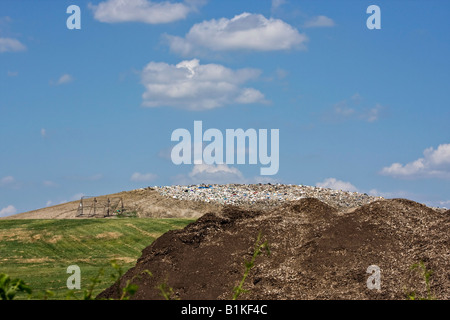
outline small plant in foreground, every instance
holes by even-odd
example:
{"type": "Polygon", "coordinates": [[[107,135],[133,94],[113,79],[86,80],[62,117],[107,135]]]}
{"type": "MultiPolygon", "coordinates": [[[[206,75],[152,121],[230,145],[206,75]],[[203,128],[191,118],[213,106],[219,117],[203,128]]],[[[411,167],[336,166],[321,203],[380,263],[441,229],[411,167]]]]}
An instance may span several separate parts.
{"type": "Polygon", "coordinates": [[[421,262],[414,264],[411,266],[411,270],[415,270],[420,269],[423,278],[425,282],[425,286],[427,294],[427,297],[417,297],[415,290],[407,294],[407,298],[410,300],[434,300],[435,298],[431,293],[430,279],[433,272],[432,270],[428,270],[428,269],[423,261],[419,261],[421,262]]]}
{"type": "Polygon", "coordinates": [[[250,261],[245,261],[244,266],[245,264],[245,271],[243,277],[240,282],[238,286],[234,287],[233,291],[234,293],[232,299],[233,300],[234,300],[238,299],[241,294],[248,292],[248,290],[243,289],[243,286],[247,277],[249,274],[251,269],[254,267],[256,258],[264,252],[264,249],[268,255],[270,255],[270,251],[267,240],[266,242],[260,243],[261,241],[261,231],[258,235],[256,242],[255,241],[254,252],[252,258],[250,261]]]}
{"type": "Polygon", "coordinates": [[[166,282],[164,282],[157,286],[158,290],[159,288],[160,294],[165,300],[180,300],[177,297],[173,298],[174,295],[173,288],[169,286],[166,282]]]}
{"type": "MultiPolygon", "coordinates": [[[[139,275],[135,275],[131,280],[127,280],[126,284],[124,288],[120,289],[120,286],[118,286],[118,292],[119,300],[128,300],[136,293],[138,289],[138,285],[131,283],[135,280],[133,279],[139,278],[139,275]]],[[[111,263],[112,267],[115,269],[116,273],[111,275],[112,280],[116,282],[119,281],[122,277],[123,273],[123,269],[117,264],[115,260],[114,259],[111,263]]],[[[145,274],[151,276],[152,276],[152,274],[149,270],[145,270],[140,274],[145,274]]]]}
{"type": "Polygon", "coordinates": [[[31,294],[32,290],[31,289],[28,285],[26,285],[24,281],[20,279],[11,279],[7,274],[1,273],[0,276],[0,300],[13,300],[18,292],[22,292],[26,293],[31,294]]]}

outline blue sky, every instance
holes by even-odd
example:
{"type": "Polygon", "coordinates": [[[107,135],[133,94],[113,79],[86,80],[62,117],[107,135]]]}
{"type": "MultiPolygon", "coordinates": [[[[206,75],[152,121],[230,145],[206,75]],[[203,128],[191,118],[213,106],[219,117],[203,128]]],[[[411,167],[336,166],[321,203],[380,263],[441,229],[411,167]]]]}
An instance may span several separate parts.
{"type": "Polygon", "coordinates": [[[434,206],[450,207],[450,78],[449,3],[442,1],[315,1],[273,0],[238,1],[198,0],[165,2],[145,0],[62,1],[2,0],[0,7],[0,215],[4,216],[78,199],[82,195],[101,195],[155,185],[202,183],[244,183],[275,182],[340,188],[393,198],[404,197],[434,206]],[[275,176],[259,176],[260,165],[174,165],[170,159],[171,133],[179,127],[193,131],[194,120],[202,120],[204,129],[280,129],[280,168],[275,176]],[[381,30],[368,30],[366,8],[373,3],[381,8],[381,30]],[[68,5],[78,5],[81,11],[81,30],[69,30],[66,25],[68,5]],[[192,78],[182,64],[196,65],[192,78]],[[199,70],[216,75],[205,80],[199,70]]]}

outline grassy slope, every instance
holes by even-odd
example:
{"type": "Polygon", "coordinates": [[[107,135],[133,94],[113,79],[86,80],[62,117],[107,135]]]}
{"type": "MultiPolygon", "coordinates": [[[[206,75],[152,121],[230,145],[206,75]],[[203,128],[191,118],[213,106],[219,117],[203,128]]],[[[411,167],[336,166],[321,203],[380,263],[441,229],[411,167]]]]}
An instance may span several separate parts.
{"type": "Polygon", "coordinates": [[[8,220],[0,221],[0,273],[7,273],[13,278],[21,278],[33,288],[33,298],[42,298],[44,290],[52,290],[56,295],[51,298],[64,299],[68,291],[66,284],[67,278],[71,275],[66,273],[68,265],[78,265],[81,269],[81,290],[77,291],[76,297],[82,297],[81,291],[87,288],[90,283],[90,279],[96,276],[102,267],[105,271],[102,281],[94,292],[96,294],[112,284],[110,274],[114,272],[109,262],[115,258],[124,271],[135,265],[137,259],[141,254],[141,250],[150,244],[159,236],[169,230],[181,228],[194,220],[183,219],[145,219],[122,218],[118,219],[49,220],[8,220]]]}

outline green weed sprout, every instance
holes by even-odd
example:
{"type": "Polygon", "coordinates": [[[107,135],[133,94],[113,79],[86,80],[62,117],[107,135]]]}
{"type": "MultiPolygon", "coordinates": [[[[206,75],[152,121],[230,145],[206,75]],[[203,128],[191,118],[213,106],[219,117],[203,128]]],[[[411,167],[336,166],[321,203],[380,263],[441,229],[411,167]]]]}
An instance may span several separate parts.
{"type": "Polygon", "coordinates": [[[254,267],[256,258],[260,255],[261,255],[265,250],[268,255],[270,255],[270,251],[267,240],[266,242],[260,243],[261,241],[261,231],[258,235],[256,242],[255,241],[254,252],[252,258],[250,261],[245,261],[244,263],[245,267],[245,271],[243,277],[240,282],[238,286],[234,287],[233,290],[234,294],[233,295],[232,300],[237,300],[241,294],[248,292],[248,290],[243,289],[243,284],[244,286],[245,281],[251,270],[254,267]]]}
{"type": "Polygon", "coordinates": [[[420,269],[423,278],[425,282],[425,286],[427,293],[427,297],[418,297],[417,298],[415,290],[407,294],[407,298],[410,300],[434,300],[435,298],[431,293],[430,279],[433,272],[432,270],[428,270],[423,261],[419,261],[421,262],[414,264],[411,266],[411,270],[415,270],[420,269]]]}
{"type": "Polygon", "coordinates": [[[32,292],[31,288],[27,285],[26,285],[24,281],[20,279],[11,279],[9,275],[2,273],[0,275],[0,300],[13,300],[18,292],[22,292],[26,293],[31,294],[32,292]]]}

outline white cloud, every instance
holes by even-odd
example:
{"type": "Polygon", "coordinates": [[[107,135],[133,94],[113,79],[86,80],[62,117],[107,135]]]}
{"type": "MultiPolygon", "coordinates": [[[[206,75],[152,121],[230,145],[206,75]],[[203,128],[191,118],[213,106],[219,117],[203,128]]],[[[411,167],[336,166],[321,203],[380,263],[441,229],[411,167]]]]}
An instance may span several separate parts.
{"type": "Polygon", "coordinates": [[[166,63],[159,62],[150,62],[144,69],[141,74],[141,82],[145,86],[146,90],[143,95],[143,106],[150,107],[169,106],[192,110],[206,110],[215,108],[234,103],[246,104],[253,103],[266,103],[264,96],[261,92],[255,89],[242,87],[245,82],[257,78],[260,74],[259,70],[244,68],[246,69],[233,70],[217,64],[209,64],[201,65],[198,59],[194,59],[189,61],[183,61],[176,65],[170,65],[166,63]]]}
{"type": "Polygon", "coordinates": [[[60,85],[69,83],[73,81],[74,80],[72,76],[69,74],[64,74],[56,81],[56,85],[60,85]]]}
{"type": "Polygon", "coordinates": [[[46,207],[52,206],[54,204],[53,201],[49,200],[46,202],[46,207]]]}
{"type": "Polygon", "coordinates": [[[378,120],[380,116],[381,111],[383,110],[383,106],[379,105],[381,104],[376,104],[375,107],[372,108],[363,113],[361,116],[363,119],[369,122],[374,122],[378,120]]]}
{"type": "Polygon", "coordinates": [[[19,41],[19,40],[11,38],[0,38],[0,53],[7,52],[15,52],[24,51],[26,50],[26,46],[19,41]]]}
{"type": "Polygon", "coordinates": [[[370,107],[366,104],[363,104],[363,98],[357,93],[347,99],[343,100],[337,103],[333,107],[333,111],[331,115],[333,120],[339,119],[346,120],[360,120],[370,122],[374,122],[378,120],[382,115],[385,107],[378,103],[376,103],[374,107],[370,107]]]}
{"type": "Polygon", "coordinates": [[[445,208],[449,208],[450,206],[450,200],[446,200],[448,201],[441,201],[440,200],[439,205],[445,208]]]}
{"type": "Polygon", "coordinates": [[[328,178],[321,182],[316,183],[316,187],[335,189],[333,190],[338,190],[354,192],[358,192],[358,190],[355,186],[348,182],[341,181],[334,178],[328,178]]]}
{"type": "Polygon", "coordinates": [[[10,205],[0,210],[0,217],[4,217],[16,214],[17,213],[17,209],[12,205],[10,205]]]}
{"type": "Polygon", "coordinates": [[[225,164],[212,165],[204,164],[195,164],[190,172],[186,175],[180,175],[173,177],[174,183],[180,185],[199,184],[203,183],[208,184],[228,184],[232,183],[241,184],[264,183],[275,183],[278,181],[273,178],[265,176],[255,176],[250,178],[246,178],[241,171],[234,167],[230,167],[225,164]]]}
{"type": "Polygon", "coordinates": [[[8,71],[7,74],[8,77],[16,77],[20,74],[16,71],[14,72],[12,71],[8,71]]]}
{"type": "Polygon", "coordinates": [[[138,182],[147,182],[155,180],[157,177],[157,175],[150,173],[143,174],[138,172],[134,173],[133,173],[130,179],[131,181],[138,182]]]}
{"type": "Polygon", "coordinates": [[[42,128],[40,132],[42,137],[45,138],[46,136],[47,135],[46,130],[45,128],[42,128]]]}
{"type": "Polygon", "coordinates": [[[423,153],[424,157],[403,165],[399,163],[393,163],[391,166],[383,168],[380,173],[384,175],[392,176],[398,178],[437,178],[450,179],[450,144],[440,144],[436,150],[432,147],[425,149],[423,153]]]}
{"type": "Polygon", "coordinates": [[[341,103],[337,103],[334,107],[334,112],[338,115],[345,117],[348,117],[354,114],[355,113],[355,109],[348,106],[346,102],[339,102],[341,103]]]}
{"type": "Polygon", "coordinates": [[[0,186],[6,186],[11,185],[15,183],[15,178],[12,176],[7,176],[0,179],[0,186]]]}
{"type": "Polygon", "coordinates": [[[335,26],[335,23],[331,18],[321,15],[320,16],[314,17],[307,21],[304,26],[305,28],[324,27],[331,27],[335,26]]]}
{"type": "Polygon", "coordinates": [[[216,51],[245,50],[267,51],[282,50],[287,50],[295,48],[303,49],[308,39],[305,34],[300,34],[297,29],[279,19],[267,18],[260,14],[243,13],[231,19],[223,18],[204,21],[193,26],[184,38],[173,36],[167,36],[171,50],[183,55],[202,54],[207,50],[216,51]]]}
{"type": "Polygon", "coordinates": [[[188,176],[181,175],[176,177],[177,183],[182,185],[206,183],[207,184],[217,184],[240,183],[245,183],[245,179],[242,173],[238,169],[233,167],[229,167],[225,164],[214,165],[200,164],[196,164],[188,175],[188,176]]]}
{"type": "Polygon", "coordinates": [[[408,192],[404,191],[385,192],[377,190],[378,189],[371,189],[368,193],[369,195],[378,197],[389,198],[410,198],[414,196],[408,192]]]}
{"type": "Polygon", "coordinates": [[[205,1],[198,1],[172,2],[166,1],[158,2],[146,0],[108,0],[95,5],[89,3],[88,7],[93,11],[95,19],[101,22],[111,23],[132,22],[140,22],[150,24],[158,24],[167,23],[183,19],[191,12],[196,11],[198,6],[204,5],[205,1]]]}

